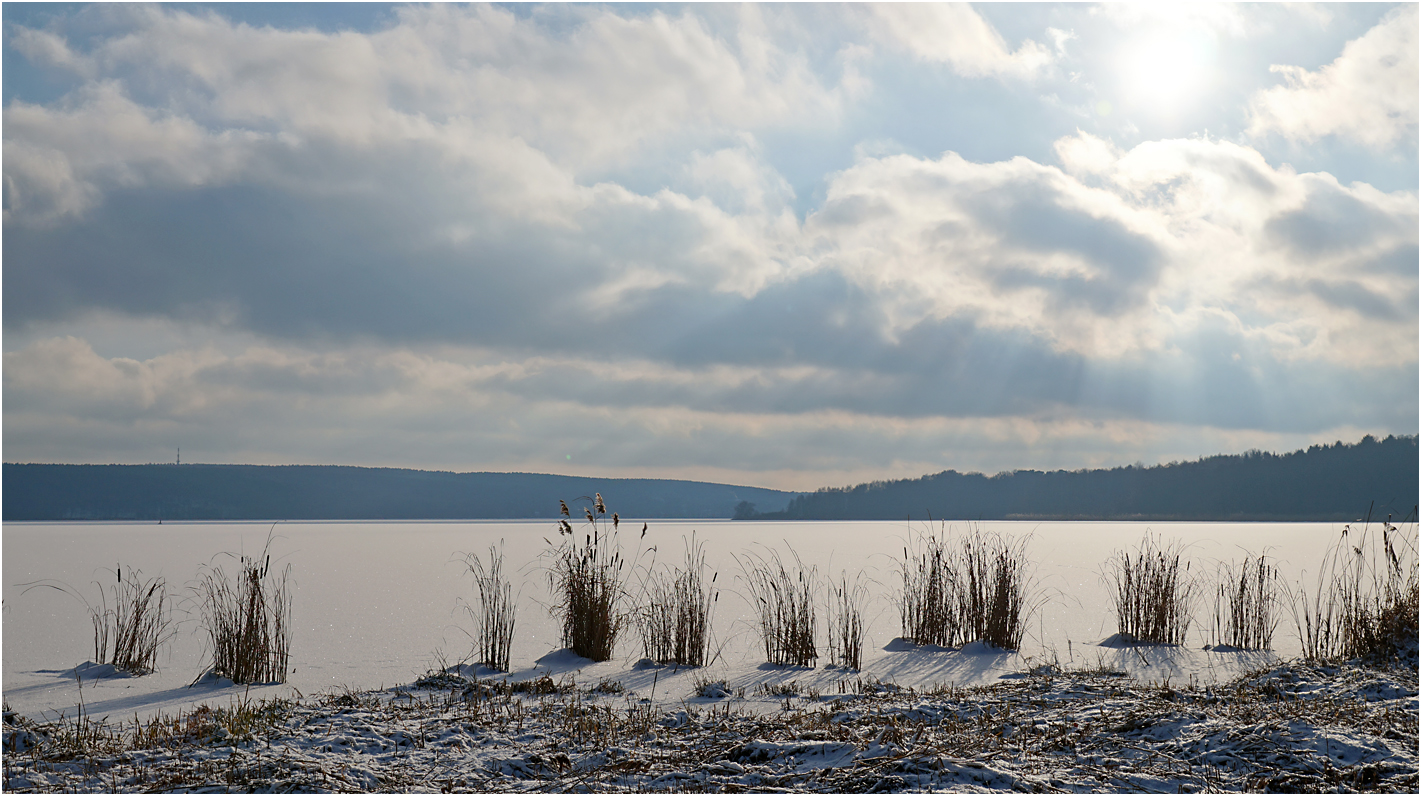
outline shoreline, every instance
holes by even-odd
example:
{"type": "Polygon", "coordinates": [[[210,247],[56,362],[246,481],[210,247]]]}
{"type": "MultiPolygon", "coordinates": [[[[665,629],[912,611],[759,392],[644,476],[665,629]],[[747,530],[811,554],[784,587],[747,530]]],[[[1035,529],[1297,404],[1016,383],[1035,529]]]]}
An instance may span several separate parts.
{"type": "Polygon", "coordinates": [[[181,790],[276,791],[562,791],[631,792],[696,790],[822,792],[949,790],[1020,790],[1066,792],[1328,791],[1413,792],[1417,789],[1417,668],[1410,660],[1379,667],[1291,660],[1218,684],[1143,684],[1114,672],[1042,666],[991,686],[912,689],[868,679],[842,694],[757,693],[692,699],[669,708],[603,682],[590,687],[548,681],[542,688],[440,673],[391,689],[245,701],[144,723],[87,727],[73,720],[40,724],[6,713],[4,790],[17,792],[181,790]]]}

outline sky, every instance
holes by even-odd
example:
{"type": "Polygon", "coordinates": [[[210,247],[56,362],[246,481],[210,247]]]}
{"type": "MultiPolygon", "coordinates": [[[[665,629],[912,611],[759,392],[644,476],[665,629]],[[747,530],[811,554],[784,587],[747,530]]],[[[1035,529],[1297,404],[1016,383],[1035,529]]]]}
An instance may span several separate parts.
{"type": "Polygon", "coordinates": [[[589,5],[431,6],[264,4],[3,4],[3,454],[5,462],[169,462],[304,463],[695,479],[800,490],[939,472],[1108,467],[1418,432],[1418,13],[1416,4],[589,5]]]}

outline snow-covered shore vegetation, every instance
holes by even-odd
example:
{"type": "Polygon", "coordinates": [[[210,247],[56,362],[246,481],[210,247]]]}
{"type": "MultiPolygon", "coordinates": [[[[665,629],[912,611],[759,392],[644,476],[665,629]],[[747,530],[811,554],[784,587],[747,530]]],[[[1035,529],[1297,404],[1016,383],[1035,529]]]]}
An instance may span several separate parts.
{"type": "Polygon", "coordinates": [[[403,687],[365,692],[337,691],[298,699],[234,700],[231,705],[127,724],[73,720],[37,724],[6,712],[4,786],[11,792],[162,791],[725,791],[864,792],[936,790],[1063,792],[1417,792],[1417,673],[1413,647],[1411,659],[1378,666],[1296,661],[1261,669],[1230,682],[1202,685],[1145,685],[1111,670],[1064,670],[1047,664],[980,688],[904,688],[863,677],[845,681],[844,693],[823,694],[789,685],[733,695],[721,687],[665,710],[644,693],[615,683],[579,683],[572,677],[510,681],[455,666],[403,687]]]}

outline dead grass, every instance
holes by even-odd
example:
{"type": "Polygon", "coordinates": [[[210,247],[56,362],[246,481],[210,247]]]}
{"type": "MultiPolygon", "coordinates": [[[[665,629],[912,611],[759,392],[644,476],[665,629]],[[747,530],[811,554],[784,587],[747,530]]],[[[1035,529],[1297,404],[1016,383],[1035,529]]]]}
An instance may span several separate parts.
{"type": "Polygon", "coordinates": [[[838,583],[831,586],[831,592],[828,615],[829,633],[829,655],[832,663],[856,670],[861,669],[864,634],[862,607],[868,595],[867,588],[863,583],[861,574],[851,583],[846,572],[842,572],[838,583]]]}
{"type": "Polygon", "coordinates": [[[656,661],[691,666],[706,666],[711,660],[711,618],[719,593],[714,586],[719,573],[713,573],[709,581],[705,580],[706,560],[703,543],[697,541],[694,532],[687,545],[684,568],[676,568],[668,575],[650,579],[645,594],[645,605],[637,617],[645,657],[656,661]]]}
{"type": "Polygon", "coordinates": [[[289,565],[278,573],[271,572],[270,536],[262,552],[255,557],[240,556],[236,578],[230,580],[220,567],[207,567],[199,577],[197,589],[200,599],[204,625],[208,633],[212,649],[212,673],[230,679],[236,683],[285,683],[289,661],[291,595],[289,584],[291,569],[289,565]]]}
{"type": "Polygon", "coordinates": [[[1026,539],[1011,545],[999,534],[982,532],[979,528],[974,528],[961,538],[960,559],[961,567],[958,594],[964,641],[983,640],[1000,649],[1015,650],[1020,648],[1025,627],[1024,618],[1028,611],[1027,596],[1029,584],[1028,559],[1025,553],[1026,539]]]}
{"type": "Polygon", "coordinates": [[[130,568],[126,581],[122,565],[115,569],[116,582],[107,596],[100,587],[100,607],[89,609],[94,629],[95,662],[111,664],[118,669],[139,675],[155,671],[158,648],[171,637],[171,614],[166,602],[166,585],[162,578],[144,580],[139,572],[130,568]]]}
{"type": "Polygon", "coordinates": [[[471,554],[465,557],[465,563],[475,582],[479,598],[479,610],[468,609],[475,625],[474,652],[478,662],[503,672],[509,671],[511,647],[515,624],[516,604],[513,596],[511,583],[506,580],[503,569],[504,557],[501,546],[490,546],[487,567],[477,555],[471,554]]]}
{"type": "Polygon", "coordinates": [[[1414,656],[1417,642],[1418,604],[1418,556],[1416,513],[1398,527],[1389,518],[1381,524],[1379,545],[1369,517],[1360,525],[1344,526],[1340,539],[1325,552],[1312,596],[1302,585],[1292,603],[1305,658],[1312,660],[1349,659],[1390,659],[1409,649],[1414,656]]]}
{"type": "Polygon", "coordinates": [[[1189,573],[1189,561],[1181,567],[1181,549],[1178,543],[1163,544],[1148,532],[1132,556],[1129,551],[1119,551],[1107,562],[1105,578],[1111,587],[1111,598],[1116,610],[1118,632],[1143,643],[1182,645],[1192,620],[1196,586],[1189,573]]]}
{"type": "Polygon", "coordinates": [[[914,537],[910,546],[904,546],[904,560],[900,568],[903,584],[900,601],[900,618],[903,637],[916,643],[951,647],[959,640],[962,621],[958,613],[957,588],[957,573],[945,540],[942,536],[930,533],[914,537]]]}
{"type": "Polygon", "coordinates": [[[89,727],[83,753],[72,741],[74,718],[37,725],[21,717],[7,720],[7,737],[29,732],[39,744],[5,754],[5,790],[58,792],[475,791],[627,792],[782,790],[802,792],[881,792],[1025,789],[1082,792],[1290,792],[1416,792],[1415,668],[1376,668],[1295,663],[1272,666],[1227,683],[1150,686],[1106,676],[1061,671],[1048,679],[969,688],[945,685],[920,692],[862,680],[852,690],[863,698],[814,705],[814,691],[790,683],[761,685],[753,696],[785,700],[783,711],[744,710],[739,699],[666,708],[564,687],[555,694],[494,697],[472,682],[420,699],[348,691],[305,699],[205,709],[145,723],[141,742],[127,724],[89,727]],[[1372,751],[1344,762],[1339,753],[1360,745],[1372,751]]]}
{"type": "Polygon", "coordinates": [[[805,567],[796,554],[793,573],[786,568],[778,552],[772,550],[768,558],[749,554],[740,564],[749,589],[752,603],[758,615],[760,633],[764,644],[767,662],[778,665],[810,666],[817,659],[815,602],[814,591],[817,569],[805,567]]]}
{"type": "MultiPolygon", "coordinates": [[[[627,582],[631,571],[622,555],[618,534],[619,516],[613,512],[609,529],[605,504],[599,492],[595,498],[585,498],[591,505],[584,508],[586,522],[581,545],[567,518],[571,516],[566,502],[560,502],[562,519],[558,526],[560,541],[550,552],[549,580],[556,598],[552,611],[562,619],[562,643],[578,655],[598,662],[609,660],[614,654],[616,643],[630,616],[625,608],[627,582]]],[[[645,523],[641,532],[644,539],[647,529],[645,523]]]]}
{"type": "Polygon", "coordinates": [[[1276,566],[1269,563],[1263,554],[1256,557],[1246,556],[1241,565],[1226,563],[1220,565],[1220,577],[1214,597],[1214,607],[1211,634],[1213,644],[1251,650],[1271,650],[1272,637],[1278,621],[1278,572],[1276,566]]]}
{"type": "Polygon", "coordinates": [[[903,588],[899,602],[903,637],[916,643],[952,647],[980,640],[1002,649],[1019,649],[1025,630],[1025,621],[1038,604],[1032,598],[1032,584],[1026,538],[1012,544],[999,534],[986,532],[974,525],[955,540],[947,540],[945,525],[938,532],[915,537],[910,546],[905,546],[901,572],[903,588]]]}

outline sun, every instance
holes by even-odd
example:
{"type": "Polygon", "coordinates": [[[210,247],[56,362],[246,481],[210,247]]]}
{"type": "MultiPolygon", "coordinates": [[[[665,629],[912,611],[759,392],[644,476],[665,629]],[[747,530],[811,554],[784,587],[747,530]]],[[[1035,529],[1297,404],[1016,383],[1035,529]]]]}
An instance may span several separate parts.
{"type": "Polygon", "coordinates": [[[1117,65],[1125,97],[1131,105],[1146,108],[1159,113],[1171,114],[1198,99],[1204,92],[1213,58],[1212,43],[1206,36],[1191,32],[1158,31],[1130,40],[1120,49],[1117,65]]]}

